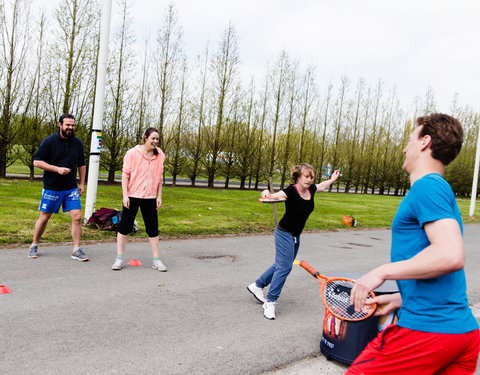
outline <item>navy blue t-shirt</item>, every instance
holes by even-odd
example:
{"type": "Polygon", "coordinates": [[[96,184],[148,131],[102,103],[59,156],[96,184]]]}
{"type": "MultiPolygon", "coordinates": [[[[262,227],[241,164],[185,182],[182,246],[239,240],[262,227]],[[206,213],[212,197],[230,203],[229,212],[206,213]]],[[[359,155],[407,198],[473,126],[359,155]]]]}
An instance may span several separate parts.
{"type": "Polygon", "coordinates": [[[309,216],[314,209],[314,196],[317,189],[315,184],[309,185],[310,199],[306,200],[301,197],[293,184],[292,184],[283,190],[287,196],[287,200],[285,202],[285,206],[286,210],[284,215],[279,223],[280,230],[281,229],[288,232],[295,236],[299,236],[302,232],[309,216]]]}
{"type": "Polygon", "coordinates": [[[43,178],[44,189],[60,191],[69,190],[77,187],[77,167],[85,166],[85,157],[82,143],[78,138],[74,137],[70,139],[65,139],[61,138],[58,132],[43,139],[34,155],[34,160],[43,161],[51,165],[62,167],[70,168],[70,173],[65,175],[61,175],[55,172],[44,171],[43,178]]]}

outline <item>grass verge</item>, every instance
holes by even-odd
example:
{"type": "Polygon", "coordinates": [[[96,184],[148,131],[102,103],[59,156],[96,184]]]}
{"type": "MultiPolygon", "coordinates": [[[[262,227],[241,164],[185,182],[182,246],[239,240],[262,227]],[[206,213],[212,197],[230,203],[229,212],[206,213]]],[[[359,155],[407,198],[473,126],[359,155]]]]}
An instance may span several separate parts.
{"type": "MultiPolygon", "coordinates": [[[[274,227],[273,205],[258,203],[259,191],[228,190],[178,187],[164,187],[163,206],[159,211],[159,228],[161,237],[177,237],[272,232],[274,227]]],[[[346,228],[340,221],[343,214],[353,215],[358,220],[358,228],[376,228],[389,227],[401,197],[357,194],[331,193],[322,192],[316,195],[315,204],[316,208],[309,218],[305,230],[330,230],[346,228]]],[[[34,224],[38,216],[38,205],[42,187],[42,183],[38,181],[31,182],[23,180],[0,179],[0,245],[30,243],[34,224]]],[[[70,218],[68,213],[53,214],[41,242],[62,242],[71,241],[70,232],[70,218]]],[[[96,206],[121,209],[121,188],[119,184],[111,185],[100,184],[98,188],[96,206]]],[[[81,240],[113,240],[116,233],[84,227],[81,240]]],[[[465,223],[480,223],[480,202],[477,201],[475,216],[468,217],[470,199],[457,199],[465,223]]],[[[133,237],[142,238],[146,236],[140,212],[137,218],[139,230],[133,237]]],[[[284,214],[284,204],[276,204],[278,219],[284,214]]],[[[82,205],[85,206],[85,193],[82,197],[82,205]]]]}

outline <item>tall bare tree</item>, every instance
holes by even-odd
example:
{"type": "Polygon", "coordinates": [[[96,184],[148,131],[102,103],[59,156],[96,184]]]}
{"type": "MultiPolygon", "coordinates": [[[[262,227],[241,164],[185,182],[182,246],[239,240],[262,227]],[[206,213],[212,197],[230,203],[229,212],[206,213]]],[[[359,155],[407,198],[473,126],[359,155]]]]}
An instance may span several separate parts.
{"type": "Polygon", "coordinates": [[[287,125],[286,128],[285,141],[283,145],[283,154],[281,157],[281,175],[280,188],[283,189],[294,149],[294,133],[296,109],[296,104],[298,100],[298,90],[297,83],[296,66],[293,66],[290,72],[288,82],[288,99],[287,110],[288,112],[286,121],[287,125]]]}
{"type": "Polygon", "coordinates": [[[258,147],[254,125],[255,89],[254,79],[252,78],[249,86],[248,97],[245,104],[245,122],[239,125],[239,141],[240,147],[237,147],[237,158],[239,167],[240,189],[245,189],[246,178],[249,177],[251,182],[253,168],[255,164],[254,161],[255,149],[258,147]]]}
{"type": "Polygon", "coordinates": [[[208,64],[209,58],[208,45],[205,49],[205,53],[203,61],[199,59],[199,80],[198,96],[193,105],[194,116],[196,119],[195,124],[190,131],[191,137],[187,137],[185,141],[186,148],[188,155],[191,160],[191,167],[189,174],[192,186],[195,186],[202,158],[205,156],[205,151],[204,138],[205,128],[206,94],[208,74],[208,64]]]}
{"type": "Polygon", "coordinates": [[[213,81],[213,92],[212,94],[216,101],[215,107],[216,119],[214,126],[211,128],[209,136],[207,140],[207,147],[208,157],[205,164],[208,175],[208,187],[214,187],[214,180],[218,166],[218,157],[223,148],[222,135],[222,131],[225,120],[225,115],[228,111],[227,107],[231,100],[235,83],[237,77],[239,61],[238,48],[238,43],[235,29],[233,25],[229,24],[225,31],[219,44],[219,48],[213,56],[211,63],[211,68],[214,76],[213,81]]]}
{"type": "Polygon", "coordinates": [[[333,85],[329,84],[327,87],[327,92],[324,100],[322,120],[322,127],[320,139],[320,149],[316,156],[314,165],[317,165],[320,169],[320,173],[317,173],[316,180],[318,182],[320,182],[325,171],[327,166],[325,165],[327,158],[326,156],[328,147],[327,143],[328,127],[331,108],[332,93],[333,85]]]}
{"type": "Polygon", "coordinates": [[[96,3],[92,0],[62,0],[55,10],[56,27],[52,33],[54,38],[49,58],[50,64],[49,92],[52,115],[52,124],[54,124],[61,113],[74,113],[77,119],[77,123],[88,122],[84,117],[91,115],[91,100],[94,89],[94,66],[95,52],[98,40],[98,28],[91,25],[97,25],[99,10],[96,3]]]}
{"type": "Polygon", "coordinates": [[[266,150],[265,143],[264,139],[266,138],[266,126],[267,112],[269,101],[268,102],[269,84],[269,80],[267,76],[265,79],[265,84],[259,106],[260,106],[260,112],[258,115],[258,120],[254,122],[257,123],[256,129],[258,133],[257,147],[255,147],[255,166],[254,170],[252,174],[255,179],[254,188],[257,190],[260,182],[262,164],[266,161],[266,159],[264,150],[266,150]]]}
{"type": "Polygon", "coordinates": [[[165,136],[167,124],[167,120],[172,110],[170,106],[172,102],[175,87],[179,71],[180,61],[182,54],[182,31],[179,25],[177,12],[173,4],[169,4],[165,12],[162,25],[159,27],[157,37],[157,50],[155,56],[155,63],[154,67],[156,76],[156,88],[158,91],[159,111],[157,128],[160,132],[159,147],[166,152],[166,143],[165,136]]]}
{"type": "Polygon", "coordinates": [[[436,112],[436,102],[434,93],[432,88],[430,87],[429,86],[426,92],[422,105],[422,113],[424,114],[428,114],[436,112]]]}
{"type": "Polygon", "coordinates": [[[395,139],[395,119],[396,99],[395,90],[394,88],[390,100],[383,104],[381,126],[379,127],[378,144],[382,144],[382,147],[377,147],[375,154],[375,174],[374,185],[371,187],[374,189],[378,188],[379,194],[383,195],[390,186],[391,180],[389,177],[390,173],[393,168],[392,158],[394,145],[393,139],[395,139]]]}
{"type": "MultiPolygon", "coordinates": [[[[364,178],[364,194],[368,193],[368,190],[373,179],[374,153],[378,145],[377,146],[378,132],[378,119],[381,103],[383,82],[379,80],[375,94],[372,117],[369,120],[371,127],[370,135],[368,137],[368,145],[366,151],[366,166],[364,178]]],[[[372,193],[374,193],[374,189],[372,189],[372,193]]]]}
{"type": "Polygon", "coordinates": [[[182,64],[182,75],[180,81],[180,83],[178,114],[172,136],[173,141],[173,150],[171,158],[167,158],[169,166],[171,170],[172,178],[172,185],[176,187],[177,177],[181,172],[184,163],[183,150],[183,138],[182,136],[185,132],[186,105],[187,97],[187,63],[185,57],[182,64]]]}
{"type": "Polygon", "coordinates": [[[306,141],[308,126],[311,114],[311,109],[315,99],[315,92],[314,71],[314,67],[308,67],[304,75],[303,79],[302,90],[303,90],[302,95],[303,104],[302,109],[300,125],[300,133],[299,150],[298,154],[297,163],[303,162],[305,159],[307,151],[306,149],[307,139],[306,141]]]}
{"type": "Polygon", "coordinates": [[[23,107],[24,114],[21,118],[20,134],[17,138],[17,142],[24,151],[18,154],[20,159],[29,169],[29,178],[33,181],[34,175],[33,157],[41,141],[47,134],[47,130],[45,124],[49,114],[45,113],[46,105],[44,78],[44,54],[45,42],[46,20],[45,14],[43,12],[38,23],[38,36],[36,52],[36,67],[29,84],[30,88],[26,98],[26,103],[23,107]]]}
{"type": "Polygon", "coordinates": [[[286,51],[282,51],[279,56],[275,67],[272,73],[271,78],[273,94],[273,116],[271,128],[272,134],[270,148],[270,152],[268,168],[268,177],[272,178],[275,171],[275,166],[278,159],[277,150],[277,139],[284,109],[285,95],[286,94],[288,75],[290,71],[290,64],[287,52],[286,51]]]}
{"type": "Polygon", "coordinates": [[[133,131],[134,143],[138,143],[141,141],[144,131],[148,127],[147,125],[151,119],[153,120],[151,113],[152,109],[150,105],[151,93],[151,88],[149,76],[149,53],[147,45],[147,41],[145,41],[145,47],[143,60],[141,70],[141,77],[140,84],[137,91],[137,99],[134,111],[136,115],[134,122],[133,131]]]}
{"type": "Polygon", "coordinates": [[[240,101],[244,94],[240,86],[237,86],[233,100],[231,120],[226,120],[226,131],[224,132],[226,148],[225,149],[222,166],[223,166],[223,174],[225,178],[225,183],[224,187],[228,189],[230,180],[234,174],[234,167],[237,163],[239,150],[245,144],[238,138],[239,130],[244,123],[239,119],[241,118],[240,109],[241,106],[240,101]]]}
{"type": "Polygon", "coordinates": [[[24,89],[23,82],[25,78],[26,60],[26,56],[28,49],[29,36],[28,32],[29,28],[29,5],[28,1],[22,0],[11,0],[6,5],[4,1],[0,5],[0,102],[1,109],[0,120],[0,177],[6,177],[6,168],[14,161],[13,148],[13,142],[15,138],[14,121],[16,115],[19,114],[23,99],[22,90],[24,89]]]}
{"type": "Polygon", "coordinates": [[[113,46],[113,52],[110,56],[110,64],[108,86],[106,94],[107,104],[105,114],[105,125],[103,129],[103,134],[102,145],[105,150],[100,161],[101,166],[107,170],[108,174],[108,182],[114,182],[115,178],[115,172],[121,169],[123,157],[126,150],[131,143],[130,136],[133,132],[131,128],[132,110],[134,106],[131,83],[133,75],[133,69],[135,65],[134,54],[132,43],[135,42],[130,29],[131,23],[131,17],[129,11],[130,6],[127,0],[117,0],[120,7],[120,22],[114,34],[113,46]]]}
{"type": "MultiPolygon", "coordinates": [[[[454,97],[450,109],[452,115],[459,119],[462,125],[464,133],[464,142],[461,151],[455,160],[447,167],[445,176],[451,185],[455,193],[459,195],[471,195],[472,191],[474,165],[476,152],[477,138],[479,134],[480,120],[480,114],[474,112],[469,106],[463,107],[458,104],[458,97],[454,97]]],[[[477,197],[480,190],[480,185],[474,193],[477,197]]]]}
{"type": "Polygon", "coordinates": [[[357,156],[359,147],[358,143],[360,122],[361,113],[360,113],[362,102],[365,83],[364,79],[360,79],[357,84],[356,95],[356,100],[354,104],[353,117],[351,125],[351,130],[353,134],[353,138],[350,142],[350,146],[347,153],[346,160],[347,161],[345,167],[342,172],[344,183],[345,181],[345,192],[349,192],[353,181],[358,180],[359,170],[357,163],[357,156]]]}
{"type": "Polygon", "coordinates": [[[357,151],[358,156],[357,157],[358,162],[357,165],[357,172],[353,182],[354,186],[354,192],[357,193],[361,187],[365,178],[366,173],[366,169],[365,165],[366,163],[369,133],[370,113],[372,98],[371,99],[372,92],[371,88],[367,86],[366,95],[362,103],[361,110],[361,120],[362,125],[359,137],[359,147],[357,151]]]}
{"type": "MultiPolygon", "coordinates": [[[[341,138],[343,126],[344,106],[346,100],[347,92],[349,85],[349,81],[347,77],[343,76],[341,80],[341,85],[339,89],[339,94],[336,105],[335,121],[333,126],[334,136],[333,140],[331,162],[332,168],[336,169],[340,167],[341,153],[341,138]]],[[[331,191],[334,186],[330,184],[329,191],[331,191]]],[[[337,189],[338,187],[338,181],[337,183],[337,189]]]]}

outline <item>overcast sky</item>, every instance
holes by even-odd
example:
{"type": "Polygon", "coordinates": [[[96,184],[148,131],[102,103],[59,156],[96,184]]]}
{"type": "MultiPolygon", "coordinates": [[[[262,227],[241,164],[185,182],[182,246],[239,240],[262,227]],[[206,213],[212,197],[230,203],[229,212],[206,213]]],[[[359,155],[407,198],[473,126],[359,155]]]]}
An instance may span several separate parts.
{"type": "MultiPolygon", "coordinates": [[[[388,89],[396,86],[399,97],[407,105],[413,103],[416,97],[424,97],[429,87],[433,90],[439,110],[447,112],[454,95],[458,93],[460,105],[469,105],[476,111],[480,111],[480,1],[475,0],[174,0],[133,0],[131,10],[136,38],[141,44],[149,35],[152,40],[169,2],[175,5],[184,34],[185,50],[190,57],[202,54],[209,40],[210,48],[215,48],[223,32],[231,21],[238,34],[242,76],[253,75],[262,80],[268,62],[274,62],[282,50],[287,51],[292,60],[297,60],[302,67],[314,65],[320,89],[330,82],[337,86],[343,74],[355,81],[363,77],[369,85],[374,86],[380,78],[388,89]]],[[[33,0],[34,7],[41,6],[47,10],[59,1],[33,0]]],[[[113,0],[113,13],[119,10],[118,4],[113,0]]]]}

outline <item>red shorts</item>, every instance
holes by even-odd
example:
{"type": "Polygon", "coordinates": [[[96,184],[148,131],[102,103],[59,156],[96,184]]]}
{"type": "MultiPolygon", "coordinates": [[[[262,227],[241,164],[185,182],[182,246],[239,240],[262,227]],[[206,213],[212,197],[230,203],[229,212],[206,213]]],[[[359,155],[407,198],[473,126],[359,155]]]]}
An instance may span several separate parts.
{"type": "Polygon", "coordinates": [[[364,374],[386,374],[390,375],[401,374],[420,374],[424,375],[433,374],[451,375],[455,374],[474,374],[479,354],[480,340],[479,329],[463,334],[453,334],[431,333],[412,330],[395,325],[391,325],[379,333],[377,337],[371,341],[346,372],[345,375],[364,374]]]}

